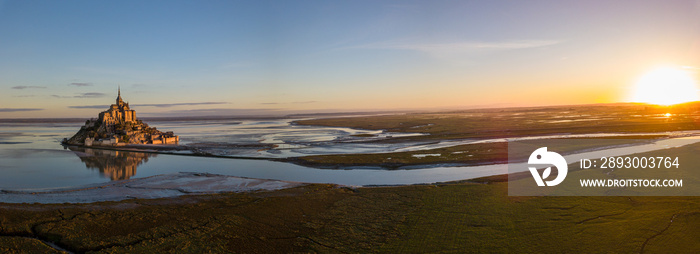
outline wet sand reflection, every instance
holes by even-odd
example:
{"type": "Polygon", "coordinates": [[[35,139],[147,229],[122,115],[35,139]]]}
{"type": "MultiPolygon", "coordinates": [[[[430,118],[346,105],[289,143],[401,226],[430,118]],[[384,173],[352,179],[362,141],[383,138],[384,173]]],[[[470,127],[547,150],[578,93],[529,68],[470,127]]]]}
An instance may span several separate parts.
{"type": "Polygon", "coordinates": [[[136,174],[137,167],[144,163],[148,162],[149,158],[157,156],[156,154],[145,153],[137,152],[119,151],[95,149],[78,147],[69,147],[89,169],[97,169],[104,177],[108,177],[112,180],[123,180],[128,179],[136,174]]]}

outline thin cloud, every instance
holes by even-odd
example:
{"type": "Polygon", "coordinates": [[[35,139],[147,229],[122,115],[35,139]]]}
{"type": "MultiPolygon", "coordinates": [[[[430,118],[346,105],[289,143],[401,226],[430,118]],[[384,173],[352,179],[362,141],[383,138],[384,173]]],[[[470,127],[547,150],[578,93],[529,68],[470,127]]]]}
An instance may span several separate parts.
{"type": "MultiPolygon", "coordinates": [[[[197,103],[183,103],[161,104],[133,104],[130,106],[135,107],[165,107],[182,106],[205,105],[210,105],[229,104],[225,102],[199,102],[197,103]]],[[[100,109],[107,108],[110,106],[108,105],[82,105],[78,106],[68,106],[68,108],[81,109],[100,109]]]]}
{"type": "Polygon", "coordinates": [[[194,103],[180,103],[160,104],[135,104],[132,106],[145,107],[164,107],[183,106],[206,105],[212,105],[229,104],[226,102],[198,102],[194,103]]]}
{"type": "Polygon", "coordinates": [[[52,97],[57,98],[99,98],[107,96],[105,95],[107,94],[96,92],[90,92],[88,93],[81,93],[74,96],[69,96],[55,95],[51,95],[52,97]]]}
{"type": "Polygon", "coordinates": [[[79,109],[104,109],[109,108],[109,105],[85,105],[83,106],[68,106],[68,108],[79,109]]]}
{"type": "Polygon", "coordinates": [[[4,113],[5,112],[19,112],[36,111],[40,111],[45,109],[37,108],[0,108],[0,112],[4,113]]]}
{"type": "Polygon", "coordinates": [[[12,89],[16,89],[20,90],[27,89],[44,89],[47,87],[41,86],[15,86],[13,87],[12,88],[12,89]]]}
{"type": "Polygon", "coordinates": [[[306,104],[315,103],[318,101],[299,101],[295,102],[282,103],[278,102],[267,102],[261,103],[259,104],[266,105],[272,105],[289,104],[306,104]]]}
{"type": "Polygon", "coordinates": [[[79,83],[75,82],[77,83],[70,83],[69,85],[73,86],[82,87],[89,86],[93,86],[93,84],[91,83],[79,83]]]}
{"type": "Polygon", "coordinates": [[[74,96],[74,98],[98,98],[106,96],[106,94],[102,93],[95,92],[91,92],[89,93],[84,93],[74,96]]]}
{"type": "Polygon", "coordinates": [[[486,42],[475,42],[471,41],[451,43],[382,43],[370,44],[354,47],[351,48],[374,49],[384,49],[405,50],[416,51],[438,56],[451,55],[456,54],[492,51],[512,50],[534,48],[549,46],[561,43],[561,41],[553,40],[514,40],[512,41],[486,42]]]}
{"type": "Polygon", "coordinates": [[[207,112],[259,112],[266,111],[264,112],[271,111],[276,111],[276,109],[241,109],[221,108],[216,108],[212,109],[200,109],[180,110],[174,110],[169,112],[174,113],[179,113],[192,112],[196,113],[207,112]]]}
{"type": "Polygon", "coordinates": [[[166,112],[152,113],[142,113],[142,115],[170,116],[229,116],[233,115],[240,116],[262,116],[281,115],[277,109],[242,109],[220,108],[216,108],[214,109],[202,109],[180,110],[175,110],[166,112]]]}

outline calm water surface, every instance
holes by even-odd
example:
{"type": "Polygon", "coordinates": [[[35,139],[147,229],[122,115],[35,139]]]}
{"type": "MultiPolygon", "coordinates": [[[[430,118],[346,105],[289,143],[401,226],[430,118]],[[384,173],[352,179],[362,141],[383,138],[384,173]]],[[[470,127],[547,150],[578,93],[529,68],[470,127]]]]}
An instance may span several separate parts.
{"type": "MultiPolygon", "coordinates": [[[[97,149],[65,148],[59,143],[62,138],[72,136],[83,123],[1,123],[0,131],[0,190],[21,190],[71,187],[94,183],[179,172],[204,172],[245,177],[319,183],[333,183],[349,185],[400,184],[427,183],[473,178],[486,174],[505,173],[506,169],[502,167],[496,171],[491,167],[460,168],[456,167],[440,167],[427,169],[390,171],[370,169],[338,170],[325,170],[305,167],[292,164],[262,160],[227,159],[101,150],[97,149]]],[[[289,120],[269,121],[221,121],[173,122],[154,122],[148,123],[162,130],[172,130],[181,136],[182,143],[233,142],[238,144],[271,142],[277,144],[299,145],[303,149],[328,146],[332,142],[354,142],[368,139],[351,136],[355,134],[371,133],[376,135],[373,139],[380,139],[390,134],[379,131],[357,130],[346,128],[337,128],[294,126],[288,124],[289,120]]],[[[285,153],[296,155],[305,155],[283,147],[270,154],[275,155],[285,153]]],[[[265,154],[269,151],[243,151],[243,155],[249,154],[265,154]]],[[[351,152],[357,147],[348,146],[351,152]]],[[[262,157],[278,157],[274,156],[257,156],[262,157]]]]}
{"type": "MultiPolygon", "coordinates": [[[[113,151],[95,149],[65,148],[59,143],[62,138],[71,136],[78,130],[82,122],[70,123],[0,123],[0,190],[15,190],[42,189],[73,187],[88,184],[178,172],[203,172],[244,177],[318,183],[333,183],[347,185],[383,185],[429,183],[459,180],[508,173],[507,164],[497,165],[462,167],[438,167],[408,170],[381,170],[373,169],[329,170],[310,168],[287,163],[259,160],[228,159],[113,151]]],[[[263,121],[243,120],[219,120],[215,121],[148,122],[149,124],[163,130],[173,131],[180,136],[183,144],[205,143],[232,144],[277,144],[278,148],[266,150],[248,149],[232,151],[237,155],[261,157],[280,157],[330,153],[375,152],[418,150],[444,145],[444,143],[406,143],[386,145],[378,144],[361,144],[356,142],[381,139],[398,134],[346,128],[315,127],[290,125],[288,120],[267,120],[263,121]],[[352,135],[373,133],[374,137],[356,137],[352,135]]],[[[660,149],[664,146],[645,147],[641,150],[660,149]]],[[[625,153],[640,152],[634,149],[626,149],[625,153]]],[[[458,141],[462,143],[475,141],[458,141]]]]}

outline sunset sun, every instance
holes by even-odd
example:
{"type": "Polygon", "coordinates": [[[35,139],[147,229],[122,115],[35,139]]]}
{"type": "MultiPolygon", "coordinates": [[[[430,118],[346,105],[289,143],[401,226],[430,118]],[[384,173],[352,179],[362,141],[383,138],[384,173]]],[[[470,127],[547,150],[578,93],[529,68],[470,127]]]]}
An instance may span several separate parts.
{"type": "Polygon", "coordinates": [[[667,67],[663,67],[651,71],[644,75],[636,82],[632,91],[631,101],[661,105],[670,105],[700,100],[697,85],[695,81],[692,77],[689,71],[679,68],[667,67]]]}

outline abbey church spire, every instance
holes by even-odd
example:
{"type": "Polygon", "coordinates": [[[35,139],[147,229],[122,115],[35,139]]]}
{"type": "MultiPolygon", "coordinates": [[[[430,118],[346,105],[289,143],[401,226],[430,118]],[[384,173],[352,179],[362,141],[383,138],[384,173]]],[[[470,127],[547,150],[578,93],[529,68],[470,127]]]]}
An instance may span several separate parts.
{"type": "Polygon", "coordinates": [[[118,96],[116,100],[116,104],[119,105],[123,103],[123,101],[120,94],[120,86],[118,86],[118,96]]]}

